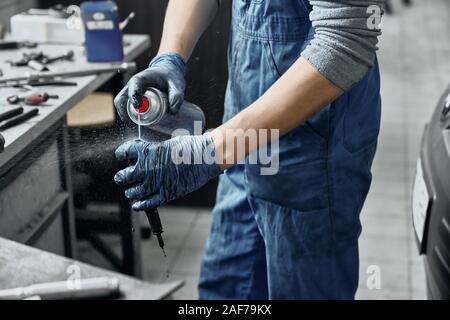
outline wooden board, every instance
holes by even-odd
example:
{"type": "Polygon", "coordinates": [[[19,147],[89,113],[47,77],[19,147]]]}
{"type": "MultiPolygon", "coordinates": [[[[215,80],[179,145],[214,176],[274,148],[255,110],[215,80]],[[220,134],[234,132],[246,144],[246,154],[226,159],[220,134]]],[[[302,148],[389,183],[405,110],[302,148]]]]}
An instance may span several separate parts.
{"type": "Polygon", "coordinates": [[[111,125],[115,122],[115,111],[113,101],[114,98],[112,94],[108,93],[93,93],[84,99],[67,113],[67,123],[69,127],[76,128],[90,128],[111,125]]]}

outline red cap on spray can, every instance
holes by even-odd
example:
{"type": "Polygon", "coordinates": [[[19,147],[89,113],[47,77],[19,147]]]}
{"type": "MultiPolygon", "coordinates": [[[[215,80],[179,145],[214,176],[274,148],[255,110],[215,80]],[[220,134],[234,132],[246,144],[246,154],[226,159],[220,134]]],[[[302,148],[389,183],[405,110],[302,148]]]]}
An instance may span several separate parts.
{"type": "Polygon", "coordinates": [[[148,111],[150,107],[150,103],[149,99],[145,96],[143,96],[141,105],[137,108],[136,109],[138,113],[144,113],[148,111]]]}

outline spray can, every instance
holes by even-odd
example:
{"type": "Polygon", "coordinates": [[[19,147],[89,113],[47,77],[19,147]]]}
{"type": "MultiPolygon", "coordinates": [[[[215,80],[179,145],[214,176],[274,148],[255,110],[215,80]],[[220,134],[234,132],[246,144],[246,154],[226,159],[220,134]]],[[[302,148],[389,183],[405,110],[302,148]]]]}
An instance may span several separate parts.
{"type": "Polygon", "coordinates": [[[203,111],[197,106],[191,103],[184,101],[177,114],[173,115],[169,113],[168,114],[169,106],[167,94],[155,88],[150,88],[144,93],[141,106],[138,108],[134,108],[129,100],[127,107],[127,111],[130,118],[133,122],[141,126],[150,128],[157,131],[170,135],[177,129],[185,129],[191,134],[201,134],[205,126],[205,117],[203,111]]]}

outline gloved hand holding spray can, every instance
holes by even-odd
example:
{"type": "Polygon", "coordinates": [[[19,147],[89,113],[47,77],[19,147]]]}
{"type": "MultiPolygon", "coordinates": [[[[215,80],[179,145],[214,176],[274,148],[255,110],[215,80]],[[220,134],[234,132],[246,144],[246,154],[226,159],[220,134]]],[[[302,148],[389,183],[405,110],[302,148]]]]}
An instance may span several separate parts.
{"type": "MultiPolygon", "coordinates": [[[[118,172],[115,177],[116,184],[127,186],[125,194],[129,199],[134,201],[133,210],[145,210],[150,223],[153,234],[157,236],[160,247],[164,247],[161,222],[156,207],[185,195],[199,188],[215,177],[220,174],[221,170],[215,158],[215,148],[209,133],[201,135],[183,135],[161,142],[148,142],[140,139],[126,142],[116,150],[116,156],[119,160],[128,161],[134,164],[118,172]],[[172,160],[172,154],[182,154],[185,161],[179,163],[172,160]],[[205,155],[209,158],[203,159],[201,163],[195,163],[198,154],[205,155]]],[[[123,121],[168,134],[177,129],[184,129],[193,134],[194,122],[201,123],[202,130],[205,122],[204,115],[200,108],[190,103],[184,101],[185,79],[186,64],[178,54],[166,53],[157,57],[150,63],[150,67],[134,76],[127,85],[115,99],[115,105],[118,113],[123,121]]]]}

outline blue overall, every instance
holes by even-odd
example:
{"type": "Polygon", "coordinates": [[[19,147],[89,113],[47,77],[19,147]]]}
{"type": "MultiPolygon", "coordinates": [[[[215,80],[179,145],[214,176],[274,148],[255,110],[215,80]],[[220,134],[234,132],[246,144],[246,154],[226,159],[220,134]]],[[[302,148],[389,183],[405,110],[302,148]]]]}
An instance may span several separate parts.
{"type": "MultiPolygon", "coordinates": [[[[361,230],[359,215],[371,183],[371,167],[376,148],[381,109],[379,68],[375,60],[375,65],[356,86],[301,125],[279,140],[279,172],[275,175],[261,175],[261,165],[245,163],[239,164],[228,170],[220,178],[216,205],[213,211],[211,232],[202,264],[199,288],[200,299],[353,299],[358,286],[358,271],[359,267],[358,240],[361,230]]],[[[225,106],[224,122],[254,102],[295,62],[314,35],[309,16],[311,9],[308,0],[234,0],[232,28],[229,51],[229,78],[225,106]]]]}

